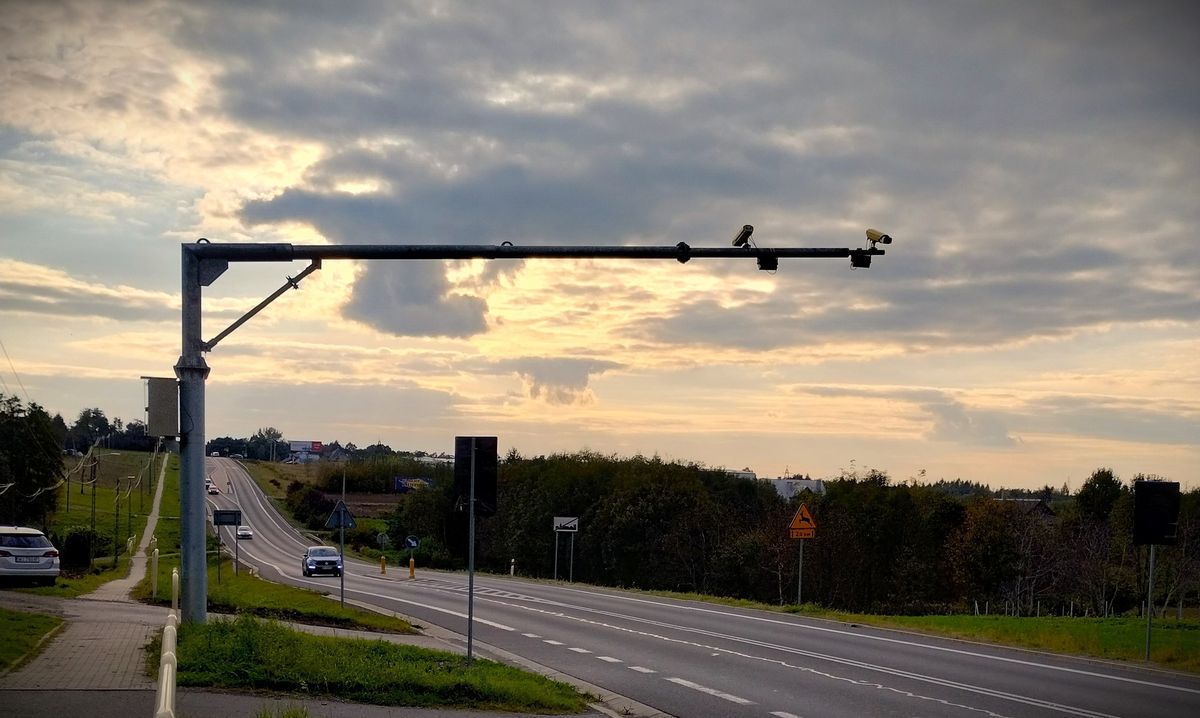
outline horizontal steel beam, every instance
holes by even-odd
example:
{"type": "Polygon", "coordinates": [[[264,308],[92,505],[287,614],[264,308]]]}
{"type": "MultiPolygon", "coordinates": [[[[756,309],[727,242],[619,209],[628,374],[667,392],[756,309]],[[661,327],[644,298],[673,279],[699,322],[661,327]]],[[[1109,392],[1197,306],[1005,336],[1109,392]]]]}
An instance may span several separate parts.
{"type": "Polygon", "coordinates": [[[672,246],[635,246],[475,245],[375,245],[353,244],[323,245],[294,245],[286,243],[211,243],[206,241],[183,245],[183,250],[203,259],[249,262],[276,262],[302,260],[442,260],[465,259],[594,258],[673,259],[683,262],[695,258],[747,258],[764,256],[782,258],[845,258],[857,254],[879,256],[886,252],[874,247],[861,249],[843,248],[725,248],[691,247],[683,243],[672,246]]]}

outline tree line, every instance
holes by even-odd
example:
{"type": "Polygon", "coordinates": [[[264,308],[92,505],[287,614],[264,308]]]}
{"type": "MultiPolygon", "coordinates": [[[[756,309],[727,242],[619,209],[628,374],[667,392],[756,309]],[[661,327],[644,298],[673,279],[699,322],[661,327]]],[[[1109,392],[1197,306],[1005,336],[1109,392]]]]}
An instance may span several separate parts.
{"type": "MultiPolygon", "coordinates": [[[[1147,547],[1133,545],[1133,482],[1156,477],[1137,474],[1124,482],[1108,468],[1096,469],[1079,490],[997,491],[965,480],[894,482],[884,471],[851,469],[824,481],[823,493],[804,492],[787,501],[770,484],[699,465],[638,456],[625,458],[589,452],[526,457],[513,450],[500,462],[497,514],[478,522],[477,565],[486,571],[507,572],[513,560],[522,575],[552,577],[558,542],[559,576],[596,584],[701,593],[779,603],[795,603],[799,580],[798,543],[787,537],[787,525],[800,503],[806,503],[818,526],[816,537],[805,544],[803,599],[831,608],[892,613],[944,612],[986,607],[1022,615],[1065,612],[1107,615],[1138,609],[1146,594],[1147,547]],[[554,516],[579,516],[572,557],[565,537],[553,532],[554,516]]],[[[63,474],[62,447],[104,445],[114,448],[150,450],[142,422],[109,421],[100,409],[84,409],[72,426],[37,405],[0,394],[0,522],[47,526],[63,474]]],[[[341,450],[348,462],[318,464],[318,475],[326,492],[338,491],[344,475],[349,492],[393,491],[396,477],[425,479],[403,496],[387,525],[394,547],[411,535],[420,536],[422,564],[462,568],[467,554],[465,514],[458,510],[451,465],[428,461],[424,452],[396,452],[381,443],[364,449],[332,443],[326,451],[341,450]]],[[[1176,545],[1158,550],[1154,602],[1160,611],[1200,595],[1200,488],[1183,493],[1176,545]]],[[[297,484],[289,493],[289,505],[315,524],[327,513],[328,497],[297,484]]],[[[241,444],[266,455],[280,434],[266,427],[241,444]]],[[[376,537],[365,530],[349,539],[368,547],[376,537]]]]}
{"type": "MultiPolygon", "coordinates": [[[[893,482],[885,471],[852,469],[824,482],[824,493],[805,492],[787,501],[768,482],[740,478],[703,466],[643,457],[621,458],[586,452],[526,458],[513,451],[500,463],[497,515],[477,521],[477,567],[507,573],[512,560],[523,575],[552,577],[557,540],[560,579],[568,576],[568,537],[553,532],[553,516],[579,516],[579,531],[574,535],[573,579],[594,584],[699,593],[783,604],[796,602],[799,580],[798,542],[788,538],[787,528],[800,503],[806,504],[818,526],[815,539],[805,541],[803,600],[836,609],[885,613],[937,613],[977,609],[1025,615],[1043,614],[1108,615],[1139,609],[1146,595],[1147,547],[1133,545],[1133,481],[1157,478],[1138,475],[1125,483],[1108,468],[1097,468],[1074,496],[1065,490],[997,491],[963,481],[893,482]]],[[[407,493],[389,520],[389,534],[395,545],[411,534],[431,543],[428,556],[461,568],[466,557],[466,529],[449,472],[433,475],[431,489],[407,493]]],[[[1183,493],[1177,546],[1158,548],[1155,605],[1161,611],[1200,594],[1200,489],[1183,493]]]]}

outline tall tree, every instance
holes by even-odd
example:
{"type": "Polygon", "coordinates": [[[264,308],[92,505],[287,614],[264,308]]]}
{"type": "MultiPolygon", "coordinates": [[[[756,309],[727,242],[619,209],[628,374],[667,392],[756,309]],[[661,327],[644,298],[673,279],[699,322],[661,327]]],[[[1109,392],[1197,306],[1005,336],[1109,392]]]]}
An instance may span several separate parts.
{"type": "Polygon", "coordinates": [[[79,448],[93,445],[100,439],[111,433],[112,429],[111,425],[103,410],[96,408],[86,408],[81,411],[70,430],[70,437],[79,448]]]}
{"type": "Polygon", "coordinates": [[[0,523],[17,524],[35,524],[45,528],[45,515],[55,508],[57,494],[53,489],[61,479],[63,470],[61,450],[54,434],[50,416],[37,404],[24,405],[16,398],[0,394],[0,523]]]}
{"type": "Polygon", "coordinates": [[[1095,524],[1101,524],[1106,523],[1113,507],[1122,492],[1122,484],[1110,468],[1101,468],[1094,471],[1081,488],[1076,497],[1076,502],[1080,516],[1085,521],[1095,524]]]}

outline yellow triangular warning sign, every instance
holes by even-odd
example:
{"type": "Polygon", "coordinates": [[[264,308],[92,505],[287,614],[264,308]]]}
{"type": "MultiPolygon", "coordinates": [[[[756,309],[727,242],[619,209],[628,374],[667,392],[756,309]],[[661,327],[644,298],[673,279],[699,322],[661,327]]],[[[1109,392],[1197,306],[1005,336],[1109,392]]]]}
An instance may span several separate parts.
{"type": "Polygon", "coordinates": [[[816,523],[808,509],[806,504],[801,504],[798,510],[789,525],[789,537],[795,539],[815,538],[816,523]]]}

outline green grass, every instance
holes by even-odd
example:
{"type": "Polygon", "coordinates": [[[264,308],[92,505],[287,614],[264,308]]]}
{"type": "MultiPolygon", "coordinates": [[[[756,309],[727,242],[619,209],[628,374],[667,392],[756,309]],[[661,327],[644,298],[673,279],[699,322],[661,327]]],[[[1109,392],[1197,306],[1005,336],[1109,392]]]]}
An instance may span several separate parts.
{"type": "MultiPolygon", "coordinates": [[[[765,604],[741,599],[707,596],[701,594],[646,591],[652,595],[754,609],[797,614],[841,622],[907,630],[935,635],[1058,653],[1122,661],[1143,662],[1145,655],[1145,618],[1129,616],[1105,618],[1063,617],[1015,617],[1000,615],[974,615],[968,614],[909,616],[861,614],[828,610],[814,604],[792,605],[765,604]]],[[[1151,662],[1170,669],[1200,673],[1200,620],[1189,618],[1179,621],[1171,617],[1153,620],[1151,662]]]]}
{"type": "Polygon", "coordinates": [[[64,621],[59,617],[43,614],[9,610],[0,608],[0,636],[4,637],[0,642],[0,674],[16,666],[18,662],[27,658],[43,638],[59,627],[64,621]]]}
{"type": "MultiPolygon", "coordinates": [[[[1142,661],[1145,655],[1145,618],[1135,617],[1087,618],[1052,617],[1014,617],[999,615],[942,615],[938,616],[912,616],[864,617],[864,622],[953,637],[1022,647],[1059,653],[1082,655],[1113,660],[1142,661]]],[[[1180,622],[1166,618],[1154,620],[1152,628],[1151,661],[1164,667],[1183,671],[1200,672],[1200,621],[1188,620],[1180,622]]]]}
{"type": "Polygon", "coordinates": [[[475,660],[468,666],[464,658],[451,653],[389,643],[385,641],[323,637],[302,633],[279,624],[243,616],[231,621],[213,621],[204,625],[186,624],[180,630],[178,645],[179,685],[233,689],[257,689],[325,697],[379,705],[459,708],[544,713],[579,713],[586,709],[585,698],[568,685],[488,660],[475,660]]]}

